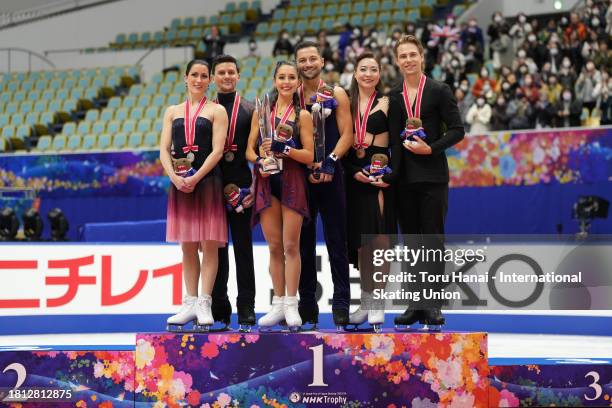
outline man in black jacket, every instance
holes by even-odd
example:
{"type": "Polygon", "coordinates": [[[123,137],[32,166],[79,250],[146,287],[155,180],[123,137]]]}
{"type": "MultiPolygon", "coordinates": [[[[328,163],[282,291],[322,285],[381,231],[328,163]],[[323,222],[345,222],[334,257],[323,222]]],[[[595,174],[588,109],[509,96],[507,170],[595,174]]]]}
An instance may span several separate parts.
{"type": "MultiPolygon", "coordinates": [[[[445,150],[463,139],[464,130],[456,100],[449,86],[426,77],[422,71],[424,63],[423,47],[418,39],[413,36],[404,36],[395,44],[394,51],[397,64],[403,76],[403,82],[390,92],[389,125],[389,133],[391,149],[391,165],[392,173],[382,178],[384,182],[397,184],[397,208],[398,220],[402,234],[418,235],[423,237],[427,246],[439,248],[443,245],[444,223],[448,205],[448,194],[449,172],[445,150]],[[408,118],[420,118],[426,137],[412,136],[402,139],[402,133],[408,118]]],[[[425,325],[440,326],[445,323],[440,310],[441,304],[437,303],[424,309],[410,308],[395,319],[396,326],[410,325],[419,321],[425,325]]],[[[444,265],[438,262],[430,272],[438,274],[444,273],[444,265]]]]}
{"type": "MultiPolygon", "coordinates": [[[[220,104],[226,109],[229,120],[228,133],[224,149],[224,158],[220,161],[224,187],[232,184],[239,188],[236,204],[242,203],[235,208],[228,208],[228,223],[230,228],[235,260],[238,292],[237,301],[238,322],[241,330],[248,331],[255,323],[254,303],[255,299],[255,283],[251,225],[251,217],[253,196],[249,191],[252,181],[251,172],[245,154],[254,108],[253,103],[241,97],[236,91],[236,86],[240,77],[238,63],[234,57],[227,55],[220,55],[213,61],[212,72],[218,94],[215,102],[220,104]]],[[[228,325],[231,317],[231,305],[227,296],[227,286],[229,271],[228,247],[219,248],[219,267],[212,295],[212,310],[215,321],[220,321],[228,325]]]]}

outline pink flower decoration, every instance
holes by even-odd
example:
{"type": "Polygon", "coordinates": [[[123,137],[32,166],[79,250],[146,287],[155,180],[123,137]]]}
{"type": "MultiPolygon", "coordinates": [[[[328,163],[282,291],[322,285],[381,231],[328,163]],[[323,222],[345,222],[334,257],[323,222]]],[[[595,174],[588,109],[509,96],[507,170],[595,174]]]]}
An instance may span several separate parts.
{"type": "Polygon", "coordinates": [[[503,389],[500,393],[500,407],[518,407],[520,402],[518,398],[511,392],[506,389],[503,389]]]}
{"type": "Polygon", "coordinates": [[[217,401],[221,408],[227,407],[231,402],[231,396],[225,393],[222,393],[218,396],[217,401]]]}
{"type": "Polygon", "coordinates": [[[201,353],[202,357],[210,359],[212,359],[218,356],[219,352],[218,348],[216,344],[210,342],[206,342],[201,348],[201,353]]]}
{"type": "Polygon", "coordinates": [[[245,339],[246,343],[255,343],[259,340],[260,336],[255,334],[247,334],[246,336],[245,334],[245,339]]]}

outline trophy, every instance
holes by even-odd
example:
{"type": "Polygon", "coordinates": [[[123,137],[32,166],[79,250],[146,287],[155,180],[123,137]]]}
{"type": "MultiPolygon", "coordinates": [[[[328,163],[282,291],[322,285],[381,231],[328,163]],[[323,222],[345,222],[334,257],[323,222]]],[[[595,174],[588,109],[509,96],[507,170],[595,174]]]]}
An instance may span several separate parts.
{"type": "MultiPolygon", "coordinates": [[[[260,135],[262,142],[266,140],[272,140],[274,136],[274,131],[270,122],[270,103],[268,94],[265,94],[263,103],[258,97],[256,100],[256,109],[258,114],[260,135]]],[[[269,152],[265,152],[261,164],[263,171],[270,174],[278,174],[282,169],[282,163],[281,159],[276,158],[269,152]]]]}
{"type": "MultiPolygon", "coordinates": [[[[325,158],[325,117],[323,107],[320,103],[314,103],[312,106],[313,128],[314,134],[314,163],[322,163],[325,158]]],[[[318,180],[320,177],[320,171],[318,168],[313,171],[313,177],[318,180]]]]}

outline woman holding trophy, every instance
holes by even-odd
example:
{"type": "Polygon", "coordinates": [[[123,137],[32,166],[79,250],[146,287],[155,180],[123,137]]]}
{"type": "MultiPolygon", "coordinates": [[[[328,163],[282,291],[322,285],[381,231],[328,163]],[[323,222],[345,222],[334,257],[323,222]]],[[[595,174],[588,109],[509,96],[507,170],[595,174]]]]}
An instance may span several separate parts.
{"type": "Polygon", "coordinates": [[[393,209],[394,202],[392,189],[382,180],[383,176],[391,172],[389,165],[389,136],[387,115],[389,107],[389,99],[382,94],[380,63],[371,52],[364,52],[358,58],[355,65],[355,70],[349,92],[352,115],[354,119],[354,138],[353,145],[344,161],[346,170],[347,211],[348,215],[347,234],[349,260],[361,273],[361,300],[359,309],[350,315],[349,322],[356,327],[367,321],[375,331],[379,331],[384,320],[384,301],[376,299],[375,289],[384,289],[384,285],[373,281],[373,268],[371,257],[372,249],[386,249],[389,245],[387,234],[394,234],[396,222],[393,209]]]}
{"type": "Polygon", "coordinates": [[[297,294],[301,267],[299,238],[303,220],[309,213],[307,204],[305,166],[313,162],[313,127],[312,118],[309,112],[301,109],[296,91],[299,85],[298,72],[296,67],[292,62],[278,62],[274,74],[274,90],[268,101],[267,94],[263,104],[258,102],[253,117],[246,154],[246,158],[255,165],[255,191],[254,222],[261,222],[263,232],[270,251],[270,273],[272,278],[274,294],[271,311],[258,320],[260,328],[270,328],[279,324],[284,320],[291,330],[299,329],[302,323],[298,310],[297,294]]]}
{"type": "Polygon", "coordinates": [[[226,245],[228,238],[222,184],[218,163],[222,157],[228,123],[227,113],[222,106],[207,100],[205,93],[210,82],[209,66],[205,61],[193,60],[187,66],[184,79],[187,91],[186,102],[167,108],[164,115],[160,147],[160,161],[171,181],[168,201],[166,238],[168,242],[179,242],[183,253],[182,266],[187,295],[183,298],[183,305],[179,313],[168,319],[168,330],[182,330],[183,326],[190,322],[196,323],[196,330],[208,330],[214,321],[211,310],[211,294],[217,272],[218,248],[226,245]],[[201,277],[200,295],[198,297],[198,283],[201,277]],[[198,249],[203,252],[203,260],[199,258],[198,249]]]}

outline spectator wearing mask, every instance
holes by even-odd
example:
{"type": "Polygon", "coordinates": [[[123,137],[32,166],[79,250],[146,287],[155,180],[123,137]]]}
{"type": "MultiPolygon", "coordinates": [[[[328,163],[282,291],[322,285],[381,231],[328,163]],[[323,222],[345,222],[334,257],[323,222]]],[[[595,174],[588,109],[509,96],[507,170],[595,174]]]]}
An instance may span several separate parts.
{"type": "Polygon", "coordinates": [[[447,49],[451,42],[457,42],[460,38],[460,28],[456,26],[456,22],[455,18],[452,14],[447,16],[445,24],[446,25],[440,26],[434,24],[431,28],[430,41],[432,41],[435,46],[440,49],[447,49]]]}
{"type": "Polygon", "coordinates": [[[524,94],[520,88],[516,90],[516,97],[509,102],[507,112],[510,118],[509,128],[513,130],[522,129],[533,129],[532,120],[534,111],[532,105],[524,94]]]}
{"type": "Polygon", "coordinates": [[[539,75],[536,75],[536,79],[537,79],[539,83],[543,83],[543,84],[547,83],[549,76],[552,75],[551,70],[551,64],[547,61],[542,67],[540,71],[539,75]]]}
{"type": "Polygon", "coordinates": [[[496,89],[497,85],[496,80],[490,77],[490,74],[487,68],[483,66],[480,71],[480,76],[475,82],[472,88],[472,94],[476,97],[484,96],[488,91],[496,89]]]}
{"type": "Polygon", "coordinates": [[[522,80],[521,89],[524,95],[526,96],[530,103],[535,103],[539,100],[540,96],[539,88],[535,82],[533,75],[527,73],[522,80]]]}
{"type": "Polygon", "coordinates": [[[607,72],[612,72],[612,52],[609,48],[609,39],[601,39],[599,42],[597,51],[593,54],[593,61],[597,67],[607,72]]]}
{"type": "Polygon", "coordinates": [[[463,53],[459,52],[459,48],[458,43],[454,42],[450,44],[448,49],[443,53],[439,65],[442,70],[448,69],[450,64],[453,59],[459,60],[459,66],[462,67],[465,65],[465,59],[463,53]]]}
{"type": "Polygon", "coordinates": [[[563,88],[571,88],[574,86],[577,77],[573,69],[571,61],[568,57],[564,57],[562,61],[561,69],[559,71],[558,76],[559,82],[563,88]]]}
{"type": "Polygon", "coordinates": [[[597,71],[593,61],[588,61],[585,66],[585,67],[575,83],[575,98],[583,102],[583,107],[587,108],[590,116],[595,106],[601,90],[601,75],[599,71],[597,71]]]}
{"type": "Polygon", "coordinates": [[[467,113],[472,103],[470,101],[474,101],[471,97],[469,102],[466,99],[466,95],[461,88],[457,88],[454,93],[457,102],[462,123],[464,127],[469,128],[469,125],[466,120],[467,113]]]}
{"type": "Polygon", "coordinates": [[[502,95],[498,95],[495,103],[492,108],[490,124],[490,130],[495,131],[507,130],[509,127],[509,122],[510,118],[506,111],[508,107],[506,102],[506,98],[502,95]]]}
{"type": "Polygon", "coordinates": [[[380,60],[381,66],[381,82],[386,85],[393,86],[397,81],[399,77],[399,74],[395,67],[392,63],[392,59],[387,56],[384,53],[380,60]]]}
{"type": "Polygon", "coordinates": [[[555,110],[553,105],[549,102],[547,93],[543,90],[540,91],[538,101],[534,104],[535,128],[538,129],[545,128],[549,128],[553,125],[553,121],[555,116],[555,110]]]}
{"type": "Polygon", "coordinates": [[[534,73],[538,71],[538,68],[534,61],[530,58],[529,58],[525,49],[519,49],[516,54],[516,58],[512,64],[512,68],[515,73],[518,71],[520,76],[524,76],[528,72],[534,73]],[[522,71],[521,66],[527,66],[527,71],[522,71]]]}
{"type": "Polygon", "coordinates": [[[561,98],[561,94],[564,87],[559,83],[557,78],[555,75],[551,75],[548,79],[547,83],[543,89],[547,96],[548,101],[553,105],[561,98]]]}
{"type": "Polygon", "coordinates": [[[249,57],[259,58],[260,57],[260,53],[259,53],[256,41],[253,37],[249,41],[248,45],[249,47],[249,51],[247,55],[249,57]]]}
{"type": "Polygon", "coordinates": [[[461,32],[460,38],[464,48],[471,44],[476,46],[482,53],[484,50],[484,38],[482,30],[478,25],[476,18],[471,18],[468,23],[467,27],[463,30],[461,32]]]}
{"type": "Polygon", "coordinates": [[[468,45],[467,50],[465,54],[465,73],[478,73],[483,65],[483,56],[482,52],[478,51],[477,47],[474,45],[468,45]]]}
{"type": "Polygon", "coordinates": [[[510,64],[512,60],[512,51],[510,46],[509,27],[507,23],[500,12],[495,12],[492,17],[492,21],[487,30],[490,42],[490,58],[493,62],[495,68],[497,68],[505,64],[510,64]]]}
{"type": "Polygon", "coordinates": [[[497,94],[501,94],[505,98],[506,102],[510,101],[513,97],[514,96],[516,91],[515,91],[518,86],[517,83],[510,83],[509,81],[505,80],[501,83],[497,94]]]}
{"type": "Polygon", "coordinates": [[[528,34],[526,42],[522,45],[526,48],[526,53],[528,58],[532,59],[536,65],[540,70],[545,61],[547,53],[547,49],[545,45],[538,40],[534,31],[528,34]]]}
{"type": "Polygon", "coordinates": [[[516,21],[511,27],[509,31],[509,35],[512,41],[513,47],[514,50],[518,50],[522,45],[528,34],[533,31],[531,25],[527,21],[527,16],[523,13],[519,13],[516,21]]]}
{"type": "Polygon", "coordinates": [[[458,59],[453,58],[450,62],[449,66],[443,71],[442,80],[449,85],[452,90],[458,89],[459,85],[462,80],[467,80],[465,73],[462,68],[460,63],[458,59]]]}
{"type": "Polygon", "coordinates": [[[492,111],[490,105],[486,102],[485,97],[481,96],[476,99],[476,101],[469,109],[466,115],[466,121],[470,126],[469,134],[478,134],[487,133],[490,129],[490,123],[492,111]]]}
{"type": "Polygon", "coordinates": [[[559,44],[556,41],[550,40],[548,44],[547,52],[545,54],[544,61],[545,64],[548,63],[550,64],[550,72],[556,74],[560,68],[562,63],[562,55],[559,48],[559,44]]]}
{"type": "Polygon", "coordinates": [[[555,127],[574,127],[581,126],[581,121],[582,105],[581,101],[574,98],[571,88],[565,88],[562,93],[562,97],[554,106],[555,115],[554,124],[555,127]]]}
{"type": "Polygon", "coordinates": [[[348,91],[350,87],[352,81],[354,69],[354,64],[351,62],[345,64],[344,70],[340,76],[339,79],[339,85],[343,88],[348,91]]]}
{"type": "Polygon", "coordinates": [[[277,39],[274,45],[273,51],[272,53],[274,57],[281,55],[287,56],[288,57],[292,55],[294,51],[294,47],[290,40],[290,34],[285,30],[281,30],[278,35],[277,39]]]}

